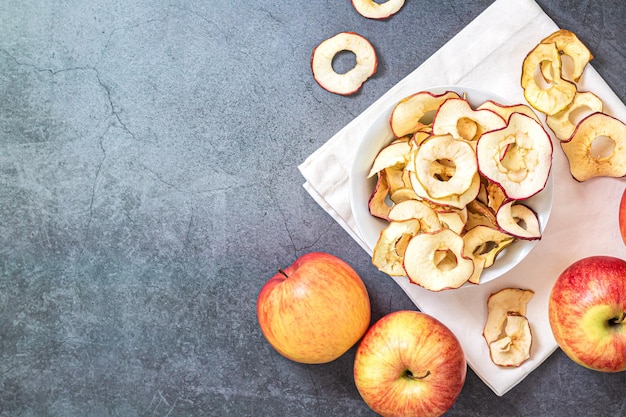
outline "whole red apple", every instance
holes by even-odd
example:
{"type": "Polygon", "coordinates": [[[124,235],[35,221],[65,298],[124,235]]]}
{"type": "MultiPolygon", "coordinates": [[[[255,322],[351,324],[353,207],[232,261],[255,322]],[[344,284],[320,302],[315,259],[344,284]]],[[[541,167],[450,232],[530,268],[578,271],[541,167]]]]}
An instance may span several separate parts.
{"type": "Polygon", "coordinates": [[[276,274],[264,284],[258,296],[257,303],[257,315],[261,330],[268,341],[279,353],[293,361],[310,364],[326,363],[335,360],[356,344],[366,331],[370,323],[370,302],[367,290],[359,276],[347,263],[333,255],[321,252],[312,252],[298,258],[292,265],[276,274]]]}
{"type": "Polygon", "coordinates": [[[467,370],[466,361],[461,345],[451,330],[432,316],[416,311],[401,310],[388,314],[375,323],[368,331],[360,343],[356,353],[354,368],[354,377],[357,388],[364,401],[376,412],[385,417],[396,417],[409,416],[432,417],[442,415],[454,404],[464,385],[467,370]]]}
{"type": "Polygon", "coordinates": [[[565,354],[578,364],[597,371],[608,372],[617,372],[626,370],[626,261],[611,256],[591,256],[577,261],[565,269],[556,280],[551,292],[549,302],[549,319],[552,331],[558,344],[565,354]]]}

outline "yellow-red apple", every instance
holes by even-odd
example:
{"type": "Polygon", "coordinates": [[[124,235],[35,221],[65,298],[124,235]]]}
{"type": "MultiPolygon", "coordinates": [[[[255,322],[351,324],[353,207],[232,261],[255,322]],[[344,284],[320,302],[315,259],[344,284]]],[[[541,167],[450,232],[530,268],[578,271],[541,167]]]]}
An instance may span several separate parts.
{"type": "Polygon", "coordinates": [[[338,257],[322,252],[312,252],[298,258],[292,265],[276,274],[266,282],[260,291],[257,301],[257,315],[261,330],[268,341],[278,352],[287,358],[300,363],[316,364],[330,362],[341,356],[360,340],[370,325],[370,301],[366,287],[354,269],[338,257]]]}
{"type": "Polygon", "coordinates": [[[567,356],[580,365],[600,372],[618,372],[626,370],[626,261],[610,256],[591,256],[576,261],[564,270],[556,280],[551,292],[549,302],[549,319],[552,331],[558,344],[567,356]]]}
{"type": "Polygon", "coordinates": [[[385,417],[398,417],[409,416],[432,417],[443,415],[454,404],[464,385],[467,369],[465,356],[459,341],[449,328],[433,317],[417,311],[399,310],[384,316],[371,327],[363,338],[356,352],[354,368],[354,380],[360,394],[371,409],[385,417]]]}

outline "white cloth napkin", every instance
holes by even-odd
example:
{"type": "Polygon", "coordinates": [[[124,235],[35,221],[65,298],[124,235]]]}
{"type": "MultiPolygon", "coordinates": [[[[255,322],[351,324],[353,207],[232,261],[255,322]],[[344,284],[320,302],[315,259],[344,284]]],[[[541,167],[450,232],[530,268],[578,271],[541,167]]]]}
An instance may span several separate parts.
{"type": "MultiPolygon", "coordinates": [[[[464,349],[469,366],[497,395],[503,395],[521,381],[557,349],[549,324],[547,310],[548,298],[554,280],[569,264],[582,257],[600,254],[625,257],[626,250],[619,233],[617,212],[620,198],[626,184],[622,179],[598,178],[580,184],[571,177],[567,161],[557,140],[553,138],[554,148],[553,172],[555,193],[552,212],[542,239],[520,264],[500,278],[481,285],[434,293],[408,283],[406,278],[393,278],[419,309],[439,319],[457,335],[464,349]],[[486,302],[490,294],[506,286],[532,289],[536,294],[528,304],[527,313],[534,336],[530,360],[518,368],[505,369],[492,364],[482,332],[487,313],[486,302]]],[[[497,0],[480,15],[419,67],[397,84],[304,161],[299,168],[306,181],[303,186],[321,206],[371,255],[371,250],[362,240],[352,214],[349,195],[349,175],[356,150],[364,133],[378,114],[409,94],[431,87],[443,85],[458,85],[488,90],[512,102],[525,102],[519,82],[522,62],[526,54],[544,37],[559,28],[533,0],[497,0]]],[[[592,66],[588,65],[578,86],[579,90],[592,91],[604,101],[604,112],[626,121],[626,108],[592,66]]]]}

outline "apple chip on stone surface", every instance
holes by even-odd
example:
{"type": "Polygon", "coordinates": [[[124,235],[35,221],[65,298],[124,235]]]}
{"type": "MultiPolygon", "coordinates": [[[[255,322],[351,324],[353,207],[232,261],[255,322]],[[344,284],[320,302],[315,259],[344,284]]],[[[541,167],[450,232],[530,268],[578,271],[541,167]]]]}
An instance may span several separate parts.
{"type": "Polygon", "coordinates": [[[343,95],[350,95],[359,90],[364,82],[376,72],[378,62],[375,49],[367,39],[355,32],[342,32],[325,40],[314,48],[311,58],[311,67],[314,78],[321,87],[332,93],[343,95]],[[333,67],[333,58],[341,51],[349,51],[355,55],[356,65],[345,73],[337,73],[333,67]]]}
{"type": "Polygon", "coordinates": [[[404,4],[405,0],[388,0],[383,2],[371,0],[352,0],[352,5],[359,14],[366,18],[379,20],[388,18],[399,11],[404,4]]]}

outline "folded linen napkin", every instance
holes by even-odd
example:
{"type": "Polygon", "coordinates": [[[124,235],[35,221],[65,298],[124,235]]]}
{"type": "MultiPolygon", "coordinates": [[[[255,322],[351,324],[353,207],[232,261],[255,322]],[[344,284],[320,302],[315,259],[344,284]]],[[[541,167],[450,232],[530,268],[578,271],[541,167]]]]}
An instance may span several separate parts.
{"type": "MultiPolygon", "coordinates": [[[[625,186],[624,180],[612,178],[596,178],[580,184],[570,176],[568,163],[557,140],[553,138],[554,154],[552,173],[554,180],[553,208],[542,239],[525,259],[501,278],[476,286],[434,293],[412,284],[405,277],[393,278],[420,310],[439,319],[457,335],[464,349],[469,366],[500,397],[521,381],[555,351],[557,346],[550,329],[547,311],[549,294],[554,280],[569,264],[582,257],[601,254],[622,257],[626,254],[619,232],[617,213],[620,198],[625,186]],[[491,361],[482,332],[487,313],[486,303],[489,294],[506,287],[529,288],[536,293],[526,308],[534,336],[531,359],[518,368],[506,369],[495,366],[491,361]]],[[[299,168],[306,181],[303,187],[371,256],[372,250],[361,237],[350,204],[349,177],[356,150],[371,121],[402,98],[421,90],[443,85],[458,85],[487,90],[513,103],[525,103],[519,82],[522,62],[526,54],[543,38],[559,28],[533,0],[497,0],[432,56],[347,125],[302,163],[299,168]]],[[[578,85],[579,90],[592,91],[604,101],[604,112],[626,121],[626,107],[592,67],[588,65],[578,85]]]]}

